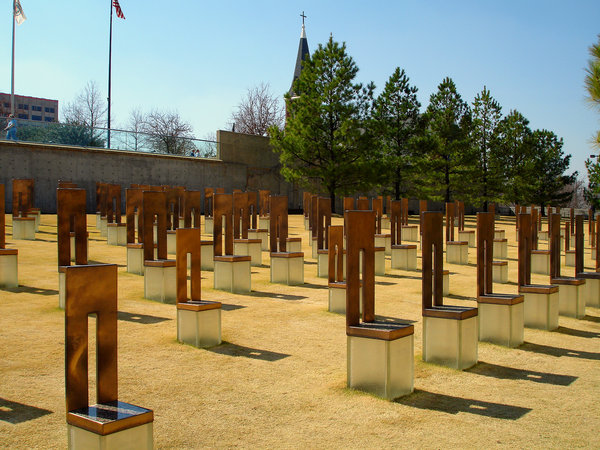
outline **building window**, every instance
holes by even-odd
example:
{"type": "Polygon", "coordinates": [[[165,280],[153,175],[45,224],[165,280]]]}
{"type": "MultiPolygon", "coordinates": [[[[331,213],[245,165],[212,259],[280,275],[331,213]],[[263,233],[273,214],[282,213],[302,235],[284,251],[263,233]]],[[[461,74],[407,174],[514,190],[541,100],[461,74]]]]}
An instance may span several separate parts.
{"type": "Polygon", "coordinates": [[[52,117],[46,117],[43,119],[47,122],[52,122],[54,121],[52,117]]]}
{"type": "Polygon", "coordinates": [[[28,120],[28,115],[26,114],[21,114],[23,113],[19,114],[18,113],[18,118],[20,119],[24,119],[28,120]]]}
{"type": "Polygon", "coordinates": [[[55,111],[56,110],[52,107],[45,107],[45,112],[48,113],[54,113],[55,111]]]}
{"type": "Polygon", "coordinates": [[[6,102],[5,101],[4,106],[5,108],[9,108],[10,107],[10,103],[6,102]]]}
{"type": "Polygon", "coordinates": [[[23,104],[18,104],[18,109],[23,109],[23,104]]]}
{"type": "Polygon", "coordinates": [[[42,116],[38,115],[32,115],[31,118],[31,120],[37,121],[41,121],[42,120],[42,116]]]}
{"type": "Polygon", "coordinates": [[[38,106],[32,105],[31,108],[32,111],[36,111],[40,112],[42,111],[42,107],[40,106],[38,106]]]}
{"type": "Polygon", "coordinates": [[[23,107],[24,110],[28,110],[28,106],[30,105],[24,104],[23,107]]]}

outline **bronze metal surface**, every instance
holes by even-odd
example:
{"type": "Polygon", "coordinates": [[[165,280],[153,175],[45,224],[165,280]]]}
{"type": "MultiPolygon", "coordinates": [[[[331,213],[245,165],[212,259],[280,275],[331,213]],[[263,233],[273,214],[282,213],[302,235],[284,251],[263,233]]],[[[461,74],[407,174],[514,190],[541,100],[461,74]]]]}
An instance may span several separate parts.
{"type": "Polygon", "coordinates": [[[357,199],[356,204],[356,209],[359,210],[371,210],[368,197],[362,196],[361,196],[357,199]]]}
{"type": "Polygon", "coordinates": [[[30,179],[13,179],[12,211],[13,218],[18,217],[27,217],[29,211],[33,206],[33,190],[34,180],[30,179]]]}
{"type": "Polygon", "coordinates": [[[212,217],[213,215],[213,201],[214,189],[212,188],[204,188],[204,212],[205,218],[212,217]]]}
{"type": "Polygon", "coordinates": [[[288,196],[278,196],[270,195],[270,228],[269,232],[270,250],[273,253],[282,252],[286,252],[287,248],[288,226],[288,196]]]}
{"type": "Polygon", "coordinates": [[[305,218],[309,218],[310,206],[310,198],[312,194],[309,192],[304,191],[303,194],[303,214],[305,218]]]}
{"type": "Polygon", "coordinates": [[[270,211],[269,201],[270,195],[270,191],[268,190],[259,190],[259,214],[261,217],[265,217],[269,215],[270,211]]]}
{"type": "Polygon", "coordinates": [[[145,424],[153,421],[153,411],[123,402],[115,401],[90,406],[67,412],[67,423],[87,430],[100,435],[106,435],[145,424]]]}
{"type": "Polygon", "coordinates": [[[58,183],[58,188],[78,188],[78,185],[75,183],[68,181],[63,180],[59,180],[58,183]]]}
{"type": "Polygon", "coordinates": [[[477,293],[478,297],[492,294],[493,290],[493,279],[492,275],[493,269],[492,265],[493,257],[494,219],[492,213],[479,212],[477,215],[477,293]]]}
{"type": "Polygon", "coordinates": [[[214,256],[233,255],[233,194],[219,194],[213,195],[213,207],[214,221],[213,226],[214,256]],[[225,222],[225,228],[223,231],[223,222],[225,222]],[[223,238],[225,244],[223,249],[223,238]]]}
{"type": "Polygon", "coordinates": [[[258,203],[258,192],[250,191],[246,193],[248,198],[247,202],[248,212],[250,219],[250,223],[249,228],[253,230],[258,229],[258,203]]]}
{"type": "Polygon", "coordinates": [[[332,226],[329,227],[328,269],[328,283],[342,282],[344,280],[343,273],[343,257],[344,253],[343,249],[344,235],[344,227],[341,225],[332,226]]]}
{"type": "Polygon", "coordinates": [[[424,314],[426,309],[443,306],[443,253],[442,230],[442,214],[439,212],[432,212],[426,211],[421,213],[423,221],[422,248],[422,310],[424,314]]]}
{"type": "Polygon", "coordinates": [[[571,236],[570,227],[570,221],[566,221],[565,224],[565,236],[564,240],[565,246],[565,253],[570,250],[570,234],[571,236]]]}
{"type": "Polygon", "coordinates": [[[96,314],[97,375],[97,402],[104,403],[118,400],[117,355],[117,266],[113,264],[103,264],[65,267],[65,350],[66,412],[88,407],[88,315],[96,314]]]}
{"type": "Polygon", "coordinates": [[[375,226],[375,234],[381,234],[381,224],[383,213],[383,202],[382,197],[372,198],[372,210],[376,211],[375,226]]]}
{"type": "Polygon", "coordinates": [[[317,249],[328,249],[328,239],[327,230],[331,223],[331,199],[329,198],[319,197],[317,203],[317,218],[316,222],[317,234],[317,249]]]}
{"type": "Polygon", "coordinates": [[[391,201],[391,209],[388,214],[390,221],[391,245],[401,245],[402,240],[401,238],[402,234],[401,230],[402,230],[401,220],[402,216],[402,202],[399,200],[391,201]]]}
{"type": "Polygon", "coordinates": [[[476,308],[456,306],[435,306],[423,310],[422,317],[433,317],[457,320],[464,320],[468,318],[474,317],[478,315],[478,309],[476,308]]]}
{"type": "Polygon", "coordinates": [[[540,217],[538,214],[538,209],[532,206],[531,211],[531,225],[530,223],[531,231],[531,249],[538,250],[538,225],[539,223],[538,218],[540,217]]]}
{"type": "Polygon", "coordinates": [[[454,241],[454,222],[455,218],[454,203],[450,202],[447,202],[446,205],[445,228],[445,232],[446,242],[450,241],[454,241]]]}
{"type": "Polygon", "coordinates": [[[200,228],[179,228],[176,232],[176,298],[177,304],[189,301],[187,300],[197,301],[201,301],[201,232],[200,228]],[[190,254],[191,260],[191,268],[190,272],[191,284],[191,288],[190,297],[188,297],[187,286],[187,255],[190,254]]]}
{"type": "Polygon", "coordinates": [[[185,190],[183,197],[183,208],[184,228],[200,228],[201,224],[201,219],[202,195],[201,191],[191,191],[185,190]]]}
{"type": "Polygon", "coordinates": [[[579,273],[584,273],[584,240],[583,225],[584,215],[576,215],[575,220],[575,277],[577,277],[579,273]]]}
{"type": "Polygon", "coordinates": [[[549,217],[550,258],[550,279],[560,277],[560,264],[561,266],[560,256],[561,252],[560,247],[561,242],[560,238],[560,214],[550,214],[549,217]]]}
{"type": "Polygon", "coordinates": [[[166,201],[167,226],[167,230],[176,230],[179,226],[179,218],[183,212],[183,199],[185,188],[183,187],[165,187],[166,201]]]}
{"type": "Polygon", "coordinates": [[[248,239],[248,230],[250,227],[250,216],[248,208],[248,194],[245,192],[233,192],[233,235],[234,239],[248,239]]]}
{"type": "Polygon", "coordinates": [[[167,233],[166,195],[164,191],[143,191],[143,204],[142,208],[143,214],[143,231],[144,257],[145,262],[154,260],[154,234],[153,229],[155,218],[157,223],[157,260],[167,260],[167,233]]]}
{"type": "Polygon", "coordinates": [[[116,184],[108,184],[106,187],[106,211],[107,223],[121,223],[121,186],[116,184]]]}
{"type": "Polygon", "coordinates": [[[519,229],[518,252],[518,285],[522,286],[531,285],[531,263],[532,241],[532,232],[533,234],[531,219],[531,215],[527,214],[521,214],[520,220],[521,224],[521,228],[519,229]]]}
{"type": "Polygon", "coordinates": [[[311,235],[312,238],[317,238],[317,227],[316,225],[318,213],[318,200],[319,196],[314,194],[311,198],[311,213],[309,219],[310,223],[311,235]]]}
{"type": "Polygon", "coordinates": [[[420,227],[419,225],[420,230],[420,234],[422,234],[423,230],[423,212],[427,211],[428,209],[428,201],[426,200],[420,200],[419,203],[419,221],[420,227]]]}
{"type": "Polygon", "coordinates": [[[137,213],[138,220],[137,239],[139,243],[143,242],[143,215],[142,211],[143,197],[143,190],[136,188],[128,188],[126,191],[126,216],[127,238],[127,243],[132,244],[136,242],[135,218],[137,213]]]}
{"type": "Polygon", "coordinates": [[[525,285],[523,286],[519,286],[519,293],[531,293],[548,294],[555,293],[559,291],[559,287],[551,285],[525,285]]]}
{"type": "Polygon", "coordinates": [[[360,283],[359,256],[362,251],[362,302],[363,322],[374,322],[374,288],[375,284],[374,263],[374,229],[375,211],[360,211],[352,210],[346,212],[347,253],[346,308],[346,327],[360,326],[360,283]]]}
{"type": "Polygon", "coordinates": [[[88,264],[87,245],[86,206],[86,191],[83,189],[73,189],[57,188],[57,230],[58,252],[58,266],[69,266],[71,262],[70,240],[71,230],[75,232],[75,262],[78,266],[88,264]]]}
{"type": "MultiPolygon", "coordinates": [[[[464,202],[456,200],[456,207],[458,222],[458,230],[460,231],[464,231],[465,221],[465,209],[464,202]]],[[[492,224],[492,228],[493,230],[493,226],[492,224]]]]}
{"type": "Polygon", "coordinates": [[[404,226],[408,226],[409,223],[408,220],[409,213],[408,208],[408,198],[403,198],[400,200],[402,203],[401,214],[401,225],[404,226]]]}
{"type": "Polygon", "coordinates": [[[355,205],[355,199],[352,197],[344,197],[343,202],[343,209],[344,211],[357,209],[356,208],[355,205]]]}
{"type": "Polygon", "coordinates": [[[574,208],[570,208],[570,234],[575,234],[575,213],[574,208]]]}

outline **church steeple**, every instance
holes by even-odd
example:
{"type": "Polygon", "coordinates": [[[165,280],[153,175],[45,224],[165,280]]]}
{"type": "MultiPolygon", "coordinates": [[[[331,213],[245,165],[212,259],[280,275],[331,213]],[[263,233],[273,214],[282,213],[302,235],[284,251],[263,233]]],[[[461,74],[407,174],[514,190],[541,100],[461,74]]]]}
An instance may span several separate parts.
{"type": "Polygon", "coordinates": [[[310,55],[309,53],[308,42],[306,37],[305,24],[304,22],[306,17],[303,11],[301,15],[302,19],[302,28],[299,45],[296,63],[294,74],[291,87],[289,93],[293,96],[297,95],[297,93],[293,92],[293,84],[295,80],[299,78],[303,65],[303,61],[310,55]]]}

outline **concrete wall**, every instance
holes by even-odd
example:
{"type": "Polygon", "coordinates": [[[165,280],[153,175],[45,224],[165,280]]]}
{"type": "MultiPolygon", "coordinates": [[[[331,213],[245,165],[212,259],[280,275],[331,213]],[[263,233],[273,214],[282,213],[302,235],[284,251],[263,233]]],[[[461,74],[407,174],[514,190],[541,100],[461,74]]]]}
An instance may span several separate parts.
{"type": "Polygon", "coordinates": [[[227,193],[235,189],[249,190],[270,189],[272,194],[288,195],[291,208],[297,208],[301,203],[301,193],[297,191],[279,175],[278,157],[271,152],[267,138],[219,131],[216,138],[220,141],[219,159],[215,160],[98,149],[6,141],[0,139],[0,184],[6,185],[6,212],[12,212],[12,178],[33,178],[35,182],[35,206],[41,208],[44,213],[56,213],[56,191],[58,180],[71,181],[86,189],[88,212],[95,210],[95,183],[99,181],[120,184],[122,188],[123,206],[125,197],[124,189],[132,183],[158,185],[184,186],[191,190],[202,190],[206,187],[224,187],[227,193]]]}

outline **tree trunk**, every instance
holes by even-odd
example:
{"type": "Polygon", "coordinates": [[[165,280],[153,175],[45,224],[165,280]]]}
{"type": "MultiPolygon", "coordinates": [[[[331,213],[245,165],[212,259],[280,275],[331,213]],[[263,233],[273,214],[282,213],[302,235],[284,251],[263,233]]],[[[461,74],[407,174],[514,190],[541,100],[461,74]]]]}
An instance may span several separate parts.
{"type": "Polygon", "coordinates": [[[335,190],[333,187],[329,187],[328,189],[330,198],[331,200],[331,213],[334,214],[336,213],[336,203],[335,190]]]}

